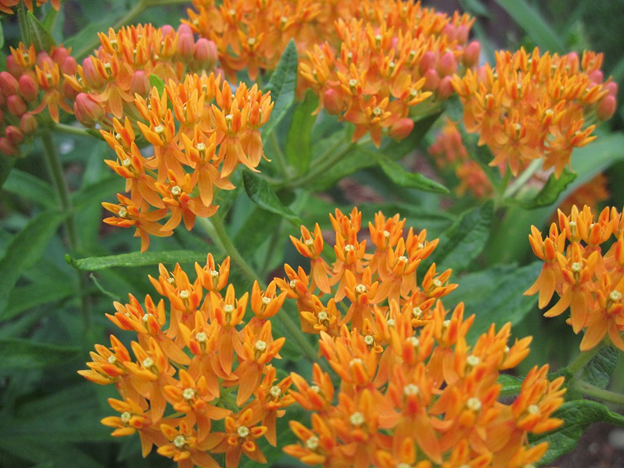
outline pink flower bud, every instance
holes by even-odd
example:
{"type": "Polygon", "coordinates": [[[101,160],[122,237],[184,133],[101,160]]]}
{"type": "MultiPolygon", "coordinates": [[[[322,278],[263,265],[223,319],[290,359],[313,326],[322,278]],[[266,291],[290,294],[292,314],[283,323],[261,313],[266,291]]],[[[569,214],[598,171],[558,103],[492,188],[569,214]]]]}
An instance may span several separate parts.
{"type": "Polygon", "coordinates": [[[9,96],[17,94],[19,90],[19,84],[16,78],[8,72],[5,71],[0,73],[0,90],[4,96],[8,97],[9,96]]]}
{"type": "Polygon", "coordinates": [[[54,68],[55,63],[53,59],[44,51],[37,53],[36,65],[40,68],[42,69],[44,68],[44,64],[47,64],[51,69],[54,68]]]}
{"type": "Polygon", "coordinates": [[[9,111],[13,116],[20,117],[27,111],[27,105],[21,97],[17,95],[13,95],[7,98],[7,107],[9,111]]]}
{"type": "Polygon", "coordinates": [[[204,38],[201,38],[195,43],[194,58],[199,63],[200,67],[206,70],[212,70],[216,66],[218,59],[218,54],[217,49],[215,43],[204,38]]]}
{"type": "Polygon", "coordinates": [[[78,95],[79,91],[75,90],[68,81],[64,81],[61,88],[61,94],[68,100],[72,102],[75,101],[76,96],[78,95]]]}
{"type": "Polygon", "coordinates": [[[76,61],[73,57],[69,56],[64,59],[64,60],[60,65],[60,69],[62,73],[69,75],[73,75],[76,74],[77,70],[77,63],[76,61]]]}
{"type": "Polygon", "coordinates": [[[596,110],[596,114],[599,119],[603,121],[610,119],[614,114],[616,110],[617,106],[615,97],[611,95],[606,95],[598,104],[596,110]]]}
{"type": "Polygon", "coordinates": [[[440,82],[437,94],[440,99],[448,99],[454,92],[454,90],[451,81],[451,76],[445,76],[440,82]]]}
{"type": "Polygon", "coordinates": [[[37,82],[29,75],[24,74],[19,79],[19,90],[21,95],[27,102],[31,102],[37,99],[39,92],[39,86],[37,82]]]}
{"type": "Polygon", "coordinates": [[[16,78],[20,76],[23,72],[22,68],[18,65],[15,59],[16,58],[11,55],[9,55],[6,60],[6,65],[8,72],[16,78]]]}
{"type": "Polygon", "coordinates": [[[2,125],[4,123],[5,119],[4,113],[1,108],[0,111],[0,125],[2,125]]]}
{"type": "Polygon", "coordinates": [[[152,88],[149,81],[149,78],[146,73],[142,70],[138,70],[134,72],[131,80],[130,87],[131,92],[138,94],[144,97],[148,95],[152,88]]]}
{"type": "Polygon", "coordinates": [[[438,66],[438,70],[441,76],[446,76],[454,74],[457,70],[457,62],[454,55],[452,51],[446,51],[442,56],[439,62],[438,66]]]}
{"type": "Polygon", "coordinates": [[[617,83],[612,81],[610,81],[604,85],[608,90],[608,95],[610,96],[617,97],[618,91],[619,88],[617,83]]]}
{"type": "Polygon", "coordinates": [[[177,44],[177,54],[184,59],[188,60],[193,56],[194,52],[194,39],[192,34],[179,34],[177,44]]]}
{"type": "Polygon", "coordinates": [[[470,29],[467,25],[464,24],[457,27],[456,34],[456,40],[461,44],[465,44],[468,40],[469,33],[470,29]]]}
{"type": "Polygon", "coordinates": [[[423,55],[420,61],[419,68],[420,72],[424,75],[429,70],[435,68],[437,60],[436,55],[431,51],[426,51],[423,55]]]}
{"type": "Polygon", "coordinates": [[[455,26],[451,24],[446,24],[442,31],[442,34],[448,37],[449,41],[456,39],[457,31],[455,26]]]}
{"type": "Polygon", "coordinates": [[[471,68],[479,63],[480,53],[480,43],[477,41],[473,41],[468,44],[464,50],[463,62],[466,68],[471,68]]]}
{"type": "Polygon", "coordinates": [[[76,98],[74,108],[76,119],[83,125],[88,127],[92,126],[103,118],[104,112],[100,105],[95,101],[86,93],[80,93],[76,98]]]}
{"type": "Polygon", "coordinates": [[[161,27],[161,31],[164,38],[174,32],[174,28],[170,25],[163,25],[165,26],[161,27]]]}
{"type": "Polygon", "coordinates": [[[570,73],[574,74],[578,73],[580,65],[579,55],[575,52],[571,52],[567,54],[568,64],[570,68],[570,73]]]}
{"type": "Polygon", "coordinates": [[[38,122],[35,116],[31,113],[27,111],[22,117],[20,121],[20,128],[25,135],[29,135],[35,132],[38,126],[38,122]]]}
{"type": "Polygon", "coordinates": [[[0,137],[0,152],[7,156],[14,156],[19,155],[19,149],[14,144],[10,142],[8,138],[4,137],[0,137]]]}
{"type": "Polygon", "coordinates": [[[87,57],[83,62],[83,73],[86,84],[89,88],[99,88],[103,86],[105,82],[104,78],[100,76],[93,63],[91,57],[87,57]]]}
{"type": "Polygon", "coordinates": [[[183,35],[188,34],[192,36],[193,32],[191,27],[187,24],[182,23],[179,27],[178,26],[177,32],[179,35],[183,35]]]}
{"type": "Polygon", "coordinates": [[[440,82],[439,76],[435,69],[428,69],[424,75],[425,79],[425,84],[424,82],[423,88],[427,91],[433,91],[437,89],[440,82]]]}
{"type": "Polygon", "coordinates": [[[53,51],[52,56],[53,61],[57,63],[60,67],[62,65],[66,58],[70,56],[70,54],[68,50],[64,47],[58,47],[53,51]]]}
{"type": "Polygon", "coordinates": [[[344,103],[340,93],[332,89],[327,89],[323,95],[322,103],[324,107],[328,114],[333,115],[337,115],[343,112],[344,108],[344,103]]]}
{"type": "Polygon", "coordinates": [[[389,136],[394,139],[398,141],[405,139],[412,131],[414,127],[414,123],[411,119],[407,118],[402,118],[393,124],[389,129],[389,136]]]}
{"type": "Polygon", "coordinates": [[[12,125],[5,128],[5,135],[8,140],[13,144],[17,146],[22,143],[24,139],[24,135],[22,131],[17,127],[12,125]]]}
{"type": "Polygon", "coordinates": [[[602,83],[604,79],[604,75],[602,71],[600,70],[595,70],[588,74],[589,79],[592,84],[600,84],[602,83]]]}

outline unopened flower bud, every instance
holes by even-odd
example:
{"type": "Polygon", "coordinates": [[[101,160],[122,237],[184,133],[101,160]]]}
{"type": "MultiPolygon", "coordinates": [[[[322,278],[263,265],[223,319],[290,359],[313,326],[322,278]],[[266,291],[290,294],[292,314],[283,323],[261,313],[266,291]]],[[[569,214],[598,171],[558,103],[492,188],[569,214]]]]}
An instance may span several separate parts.
{"type": "Polygon", "coordinates": [[[61,87],[61,92],[62,96],[71,102],[75,101],[76,98],[79,93],[79,91],[73,88],[70,83],[69,81],[64,81],[61,87]]]}
{"type": "Polygon", "coordinates": [[[9,125],[5,130],[5,135],[8,140],[13,144],[17,146],[22,143],[24,139],[24,135],[22,131],[17,126],[9,125]]]}
{"type": "Polygon", "coordinates": [[[54,49],[52,53],[52,60],[61,66],[67,57],[71,57],[69,52],[66,48],[61,46],[54,49]]]}
{"type": "Polygon", "coordinates": [[[44,51],[42,51],[37,54],[36,64],[39,68],[44,69],[45,67],[44,63],[45,64],[51,69],[53,69],[55,64],[54,60],[44,51]]]}
{"type": "Polygon", "coordinates": [[[455,39],[461,44],[465,44],[468,40],[469,33],[470,29],[467,25],[464,24],[459,26],[456,29],[456,35],[455,39]]]}
{"type": "Polygon", "coordinates": [[[24,74],[19,79],[19,91],[21,95],[27,102],[31,102],[37,99],[39,92],[39,86],[35,79],[34,80],[32,76],[24,74]]]}
{"type": "Polygon", "coordinates": [[[588,74],[589,79],[591,84],[600,84],[602,83],[604,79],[604,75],[602,71],[600,70],[594,70],[588,74]]]}
{"type": "Polygon", "coordinates": [[[144,70],[136,70],[131,78],[130,87],[131,93],[135,93],[145,97],[149,94],[152,88],[151,84],[150,84],[148,75],[146,74],[144,70]]]}
{"type": "Polygon", "coordinates": [[[103,118],[104,112],[98,103],[91,98],[87,93],[80,93],[76,98],[74,108],[76,119],[82,124],[88,127],[92,126],[103,118]]]}
{"type": "Polygon", "coordinates": [[[76,74],[77,70],[77,63],[75,59],[73,57],[69,56],[70,57],[66,57],[64,61],[59,65],[61,72],[68,75],[72,75],[76,74]]]}
{"type": "Polygon", "coordinates": [[[448,76],[454,74],[457,70],[457,62],[454,55],[452,51],[446,51],[442,56],[439,62],[438,66],[438,70],[441,76],[448,76]]]}
{"type": "Polygon", "coordinates": [[[15,156],[19,154],[19,149],[14,144],[9,141],[9,139],[5,137],[1,137],[0,140],[0,153],[1,153],[7,156],[15,156]]]}
{"type": "MultiPolygon", "coordinates": [[[[180,33],[178,37],[177,46],[177,54],[184,59],[188,60],[193,56],[194,52],[194,38],[192,33],[180,33]]],[[[181,26],[187,26],[186,24],[181,26]]]]}
{"type": "Polygon", "coordinates": [[[177,29],[177,33],[180,35],[184,35],[187,34],[192,36],[193,32],[191,27],[187,24],[183,23],[184,24],[180,24],[177,29]]]}
{"type": "Polygon", "coordinates": [[[405,139],[412,131],[414,127],[414,123],[411,119],[407,118],[400,119],[391,126],[389,130],[389,136],[394,139],[398,141],[405,139]]]}
{"type": "Polygon", "coordinates": [[[23,99],[17,95],[13,95],[8,97],[7,102],[7,108],[11,114],[17,117],[21,117],[27,110],[27,106],[23,99]]]}
{"type": "Polygon", "coordinates": [[[12,55],[9,55],[6,60],[6,66],[7,70],[12,76],[16,77],[20,76],[23,72],[23,70],[12,55]]]}
{"type": "Polygon", "coordinates": [[[445,76],[440,82],[438,89],[438,97],[441,99],[447,99],[453,94],[454,90],[452,84],[451,76],[445,76]]]}
{"type": "Polygon", "coordinates": [[[440,82],[440,78],[438,74],[435,69],[428,69],[425,73],[424,78],[425,76],[425,82],[423,88],[428,91],[434,91],[437,89],[440,82]]]}
{"type": "Polygon", "coordinates": [[[83,62],[83,73],[86,84],[89,88],[98,88],[104,85],[105,81],[103,77],[101,77],[94,65],[91,57],[87,57],[83,62]]]}
{"type": "Polygon", "coordinates": [[[618,91],[618,85],[616,82],[610,81],[604,85],[608,90],[608,95],[615,97],[617,97],[618,91]]]}
{"type": "Polygon", "coordinates": [[[443,28],[442,33],[444,35],[448,37],[449,41],[452,41],[456,39],[457,35],[457,29],[454,25],[449,23],[443,28]]]}
{"type": "Polygon", "coordinates": [[[479,41],[473,41],[468,44],[464,50],[464,54],[463,58],[464,66],[468,68],[471,68],[475,66],[479,63],[480,51],[481,47],[479,41]]]}
{"type": "Polygon", "coordinates": [[[17,80],[14,76],[7,72],[5,71],[0,73],[0,90],[4,96],[8,97],[17,94],[19,90],[19,84],[17,80]]]}
{"type": "Polygon", "coordinates": [[[343,110],[343,101],[339,93],[332,89],[327,89],[323,95],[323,106],[326,110],[328,114],[332,115],[336,115],[340,114],[343,110]]]}
{"type": "Polygon", "coordinates": [[[195,44],[194,49],[194,58],[204,69],[208,71],[214,69],[217,63],[218,59],[218,52],[215,43],[204,38],[199,38],[195,44]]]}
{"type": "Polygon", "coordinates": [[[166,25],[162,27],[161,30],[163,37],[170,35],[172,33],[174,33],[174,28],[170,25],[166,25]]]}
{"type": "Polygon", "coordinates": [[[419,64],[419,69],[422,74],[426,74],[427,71],[435,68],[437,59],[433,51],[428,51],[423,54],[419,64]]]}
{"type": "Polygon", "coordinates": [[[596,114],[599,119],[603,121],[610,119],[614,114],[617,107],[616,98],[611,95],[606,95],[598,104],[596,110],[596,114]]]}
{"type": "Polygon", "coordinates": [[[25,135],[29,135],[35,132],[38,126],[38,122],[35,116],[32,113],[28,112],[21,117],[20,124],[20,128],[25,135]]]}

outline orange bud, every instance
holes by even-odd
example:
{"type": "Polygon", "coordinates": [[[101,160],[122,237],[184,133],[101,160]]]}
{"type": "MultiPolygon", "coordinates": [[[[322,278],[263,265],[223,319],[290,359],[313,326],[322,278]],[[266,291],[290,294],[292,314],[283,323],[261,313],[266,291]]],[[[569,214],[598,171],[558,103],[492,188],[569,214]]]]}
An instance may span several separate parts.
{"type": "Polygon", "coordinates": [[[19,149],[9,141],[7,137],[3,137],[1,138],[0,139],[0,152],[8,156],[14,156],[19,154],[19,149]]]}
{"type": "Polygon", "coordinates": [[[435,68],[437,60],[436,55],[431,51],[426,51],[423,55],[420,61],[419,68],[420,72],[425,75],[428,70],[435,68]]]}
{"type": "Polygon", "coordinates": [[[451,76],[445,76],[440,82],[438,89],[438,97],[441,99],[447,99],[453,94],[454,90],[452,84],[452,80],[451,76]]]}
{"type": "Polygon", "coordinates": [[[215,43],[204,38],[200,38],[195,44],[194,59],[202,64],[204,69],[208,70],[212,70],[216,66],[218,59],[218,54],[217,49],[215,43]]]}
{"type": "Polygon", "coordinates": [[[446,51],[442,56],[439,62],[438,66],[438,70],[441,76],[446,76],[454,74],[457,70],[457,62],[454,55],[452,51],[446,51]]]}
{"type": "Polygon", "coordinates": [[[27,112],[22,117],[20,121],[20,128],[24,134],[28,135],[34,133],[38,126],[38,122],[35,116],[31,113],[27,112]]]}
{"type": "Polygon", "coordinates": [[[17,95],[13,95],[8,97],[7,102],[7,108],[11,114],[17,117],[21,117],[27,110],[27,106],[23,99],[17,95]]]}
{"type": "Polygon", "coordinates": [[[63,64],[66,58],[70,57],[70,54],[68,50],[64,47],[57,47],[52,53],[52,60],[58,64],[60,66],[63,64]]]}
{"type": "Polygon", "coordinates": [[[144,70],[138,70],[134,72],[131,80],[130,87],[131,92],[138,94],[144,97],[148,95],[153,87],[150,84],[149,79],[147,75],[144,70]]]}
{"type": "Polygon", "coordinates": [[[588,75],[590,82],[594,84],[600,84],[602,83],[604,79],[604,75],[602,71],[600,70],[595,70],[588,74],[588,75]]]}
{"type": "Polygon", "coordinates": [[[87,93],[80,93],[76,98],[74,109],[77,120],[82,124],[88,127],[93,125],[104,117],[104,112],[97,102],[95,102],[87,93]]]}
{"type": "Polygon", "coordinates": [[[464,51],[463,61],[466,67],[470,68],[478,64],[480,55],[480,43],[477,41],[471,41],[466,47],[464,51]]]}
{"type": "Polygon", "coordinates": [[[414,127],[414,123],[411,119],[407,118],[400,119],[391,126],[389,130],[389,136],[394,139],[398,141],[405,139],[412,131],[414,127]]]}
{"type": "Polygon", "coordinates": [[[180,33],[178,37],[177,46],[177,53],[183,58],[188,60],[193,56],[194,52],[194,39],[192,33],[180,33]]]}
{"type": "Polygon", "coordinates": [[[7,72],[0,72],[0,90],[4,96],[8,97],[9,96],[17,94],[19,90],[19,84],[14,76],[7,72]]]}
{"type": "Polygon", "coordinates": [[[77,70],[77,64],[76,60],[72,57],[71,56],[66,58],[65,59],[60,65],[59,64],[61,72],[68,75],[72,75],[76,74],[77,70]]]}
{"type": "Polygon", "coordinates": [[[22,143],[24,139],[24,134],[18,127],[10,125],[5,130],[5,135],[8,140],[12,143],[17,146],[22,143]]]}
{"type": "Polygon", "coordinates": [[[440,82],[440,78],[438,74],[435,69],[428,69],[425,74],[425,82],[422,88],[427,91],[434,91],[437,89],[440,82]]]}
{"type": "Polygon", "coordinates": [[[7,57],[6,62],[6,67],[9,73],[15,77],[19,76],[22,74],[23,70],[20,65],[16,61],[14,56],[11,55],[7,57]]]}
{"type": "Polygon", "coordinates": [[[39,90],[39,86],[37,82],[29,75],[24,74],[19,79],[19,90],[22,96],[26,101],[31,102],[38,98],[39,90]]]}
{"type": "Polygon", "coordinates": [[[614,114],[617,108],[616,99],[613,95],[608,95],[601,100],[598,105],[596,109],[596,113],[599,119],[604,121],[610,119],[614,114]]]}
{"type": "Polygon", "coordinates": [[[332,89],[327,89],[323,95],[323,106],[330,115],[337,115],[343,112],[344,103],[340,93],[332,89]]]}
{"type": "Polygon", "coordinates": [[[83,73],[85,81],[88,87],[98,88],[104,85],[105,81],[100,75],[97,70],[93,62],[91,57],[87,57],[83,62],[83,73]]]}

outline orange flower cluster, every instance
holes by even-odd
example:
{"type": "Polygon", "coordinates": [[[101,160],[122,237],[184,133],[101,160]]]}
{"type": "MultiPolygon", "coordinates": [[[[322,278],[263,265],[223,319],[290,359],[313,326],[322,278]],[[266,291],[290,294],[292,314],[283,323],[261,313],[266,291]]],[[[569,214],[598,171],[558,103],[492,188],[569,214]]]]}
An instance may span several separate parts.
{"type": "Polygon", "coordinates": [[[390,136],[396,139],[405,138],[412,130],[414,123],[409,117],[410,109],[433,95],[439,101],[452,95],[451,76],[477,64],[480,46],[477,42],[467,43],[469,30],[474,20],[467,15],[456,14],[451,18],[416,4],[405,2],[370,2],[368,7],[362,7],[360,16],[347,21],[339,20],[336,27],[339,39],[335,45],[330,42],[315,46],[301,63],[300,72],[305,88],[310,88],[321,97],[321,106],[328,112],[356,125],[353,141],[369,132],[375,145],[380,146],[382,131],[387,128],[390,136]]]}
{"type": "Polygon", "coordinates": [[[472,194],[475,198],[488,198],[492,193],[492,187],[490,182],[480,165],[469,157],[467,150],[463,143],[461,135],[455,123],[447,118],[446,123],[437,136],[433,144],[428,148],[428,152],[434,160],[437,166],[442,170],[451,170],[459,182],[455,190],[456,194],[461,197],[468,193],[472,194]]]}
{"type": "Polygon", "coordinates": [[[331,219],[336,233],[336,260],[329,269],[321,256],[323,240],[318,227],[313,234],[302,227],[302,239],[292,240],[299,252],[312,260],[309,277],[301,267],[298,273],[286,266],[289,281],[282,280],[277,283],[291,297],[296,297],[305,331],[320,333],[320,351],[340,380],[340,388],[335,388],[329,375],[315,365],[311,384],[295,374],[291,375],[295,389],[289,395],[303,407],[313,412],[311,429],[294,420],[290,426],[302,443],[285,447],[284,451],[307,464],[331,467],[378,467],[415,466],[419,468],[470,466],[520,468],[536,463],[547,449],[547,443],[529,447],[526,435],[543,433],[558,427],[563,421],[550,416],[563,402],[563,378],[548,381],[548,366],[532,369],[523,382],[520,393],[511,404],[498,402],[501,386],[497,381],[500,371],[513,368],[527,356],[530,337],[510,344],[510,324],[497,332],[493,326],[477,339],[473,348],[467,344],[466,337],[475,316],[464,319],[463,303],[449,314],[439,299],[455,287],[447,283],[450,269],[438,276],[433,265],[422,280],[422,289],[416,285],[416,267],[435,247],[438,241],[428,242],[424,232],[417,236],[411,229],[403,236],[404,220],[376,215],[374,224],[369,224],[371,241],[375,246],[374,253],[366,253],[366,241],[358,242],[356,235],[360,228],[361,216],[355,209],[348,218],[338,211],[331,219]],[[325,294],[331,296],[325,307],[319,298],[325,294]]]}
{"type": "MultiPolygon", "coordinates": [[[[10,15],[14,14],[13,8],[22,2],[22,0],[0,0],[0,12],[10,15]]],[[[31,13],[33,10],[33,0],[23,0],[23,2],[31,13]]],[[[60,0],[51,0],[52,5],[54,9],[59,10],[60,6],[60,0]]],[[[49,1],[47,0],[36,0],[37,7],[40,7],[49,1]]]]}
{"type": "Polygon", "coordinates": [[[146,251],[149,245],[149,236],[171,236],[175,228],[183,221],[186,228],[191,231],[197,217],[211,217],[219,207],[212,205],[215,188],[230,190],[234,188],[228,178],[240,163],[255,171],[264,154],[259,130],[269,119],[273,106],[269,94],[264,94],[255,85],[250,89],[242,82],[234,92],[229,84],[214,74],[187,74],[182,84],[170,79],[161,95],[155,86],[145,98],[137,94],[132,105],[139,117],[135,121],[143,138],[153,145],[154,155],[146,156],[139,148],[132,120],[127,116],[124,123],[114,118],[112,131],[102,133],[107,142],[117,153],[117,161],[105,161],[116,173],[126,179],[126,187],[129,197],[118,194],[119,204],[103,203],[104,207],[116,216],[103,220],[110,225],[136,228],[135,237],[141,237],[141,250],[146,251]],[[172,215],[164,225],[158,222],[168,215],[172,215]]]}
{"type": "Polygon", "coordinates": [[[172,272],[161,265],[159,278],[149,277],[159,295],[166,299],[154,300],[148,295],[143,305],[131,294],[128,304],[114,303],[116,313],[106,316],[119,328],[137,333],[137,340],[130,343],[135,359],[117,337],[111,335],[111,347],[97,345],[87,369],[78,373],[100,385],[114,384],[122,399],[110,399],[109,403],[121,415],[104,418],[101,423],[114,428],[113,436],[126,436],[139,432],[144,457],[157,445],[158,453],[175,460],[180,468],[216,468],[220,466],[211,455],[225,453],[226,467],[237,467],[243,454],[256,462],[267,462],[258,445],[258,439],[263,436],[272,445],[276,446],[276,420],[294,400],[288,393],[291,377],[278,381],[271,360],[280,358],[279,353],[285,338],[274,339],[269,319],[279,311],[287,294],[277,292],[275,283],[271,283],[264,292],[255,282],[250,299],[248,293],[237,299],[233,286],[228,285],[230,258],[218,266],[209,254],[206,266],[194,265],[198,277],[192,282],[178,264],[172,272]],[[243,322],[249,301],[254,315],[247,323],[243,322]],[[222,429],[214,430],[212,421],[221,421],[222,429]]]}
{"type": "Polygon", "coordinates": [[[91,56],[86,58],[76,72],[67,77],[78,94],[75,104],[76,117],[84,126],[91,127],[98,123],[110,128],[111,122],[110,114],[119,119],[125,116],[135,119],[140,117],[134,105],[135,96],[147,97],[151,90],[150,75],[154,74],[167,83],[171,80],[179,83],[188,72],[212,72],[216,67],[217,57],[215,44],[205,39],[196,40],[189,26],[181,25],[176,32],[170,25],[158,28],[148,24],[125,27],[116,32],[111,28],[107,34],[99,33],[101,47],[91,56]]]}
{"type": "Polygon", "coordinates": [[[0,139],[0,151],[6,155],[19,155],[19,146],[35,132],[42,117],[37,115],[46,109],[51,119],[58,123],[60,109],[72,114],[71,103],[75,98],[76,94],[63,77],[63,73],[74,73],[77,66],[75,59],[70,56],[70,50],[63,47],[53,47],[49,52],[41,51],[37,53],[33,45],[28,48],[21,42],[17,49],[11,47],[11,53],[6,62],[7,71],[0,72],[0,130],[2,135],[0,139]]]}
{"type": "Polygon", "coordinates": [[[509,167],[513,175],[517,174],[532,161],[543,157],[543,170],[553,168],[558,178],[568,163],[574,148],[583,147],[597,137],[592,135],[595,125],[586,126],[586,118],[591,114],[603,120],[608,118],[614,113],[616,106],[617,85],[609,80],[604,82],[601,70],[602,55],[591,52],[584,52],[581,60],[575,52],[562,56],[546,53],[542,56],[536,48],[531,54],[522,49],[514,53],[506,51],[497,53],[495,68],[486,65],[476,72],[468,71],[464,77],[454,76],[452,83],[464,106],[464,122],[467,130],[472,133],[478,132],[480,136],[479,145],[487,144],[495,156],[489,165],[509,167]]]}
{"type": "Polygon", "coordinates": [[[596,220],[590,208],[585,206],[581,211],[574,205],[569,216],[558,211],[558,222],[551,225],[548,236],[544,238],[539,230],[533,226],[529,238],[534,254],[545,262],[542,270],[534,285],[524,294],[529,295],[539,293],[539,308],[548,306],[555,292],[559,298],[558,302],[544,314],[547,318],[557,316],[570,309],[569,321],[575,333],[585,330],[580,348],[583,352],[592,349],[608,337],[613,344],[624,351],[624,342],[620,334],[624,331],[624,310],[622,299],[624,288],[624,217],[614,208],[604,208],[596,220]],[[601,244],[611,245],[604,254],[601,244]]]}

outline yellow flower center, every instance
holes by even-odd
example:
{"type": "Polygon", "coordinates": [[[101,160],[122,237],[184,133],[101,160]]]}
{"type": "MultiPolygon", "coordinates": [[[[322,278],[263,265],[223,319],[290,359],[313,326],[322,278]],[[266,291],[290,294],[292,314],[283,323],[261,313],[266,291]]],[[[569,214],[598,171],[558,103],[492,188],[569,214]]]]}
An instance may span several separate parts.
{"type": "Polygon", "coordinates": [[[240,426],[237,430],[238,437],[245,438],[249,435],[250,431],[246,426],[240,426]]]}

